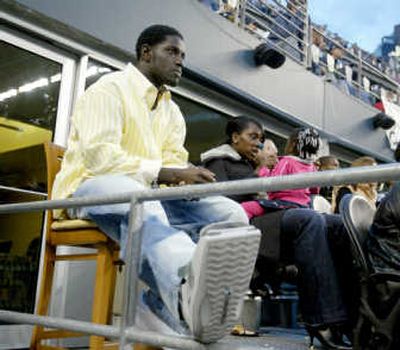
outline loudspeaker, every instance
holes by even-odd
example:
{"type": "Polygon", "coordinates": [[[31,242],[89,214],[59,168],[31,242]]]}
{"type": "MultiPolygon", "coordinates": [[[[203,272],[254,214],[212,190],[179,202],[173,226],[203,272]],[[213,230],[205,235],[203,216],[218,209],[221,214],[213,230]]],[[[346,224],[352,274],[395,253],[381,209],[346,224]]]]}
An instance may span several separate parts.
{"type": "Polygon", "coordinates": [[[284,55],[279,52],[266,43],[262,43],[254,49],[254,59],[256,66],[266,65],[273,69],[276,69],[283,65],[286,59],[284,55]]]}
{"type": "Polygon", "coordinates": [[[373,127],[376,128],[380,127],[381,128],[385,130],[389,129],[394,126],[395,122],[395,120],[383,112],[380,112],[373,117],[373,127]]]}

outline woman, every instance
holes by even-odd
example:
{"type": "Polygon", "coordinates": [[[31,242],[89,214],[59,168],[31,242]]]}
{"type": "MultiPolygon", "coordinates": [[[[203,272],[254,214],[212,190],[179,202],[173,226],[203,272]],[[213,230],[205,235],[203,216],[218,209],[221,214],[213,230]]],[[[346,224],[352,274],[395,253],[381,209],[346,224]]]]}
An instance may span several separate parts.
{"type": "MultiPolygon", "coordinates": [[[[342,198],[347,194],[357,194],[363,196],[374,207],[376,206],[377,196],[378,196],[376,183],[358,183],[360,184],[341,186],[335,186],[333,191],[332,198],[332,209],[334,213],[339,213],[339,204],[342,198]]],[[[374,158],[368,156],[364,156],[356,159],[351,163],[351,167],[371,166],[375,166],[378,164],[374,158]]]]}
{"type": "MultiPolygon", "coordinates": [[[[258,176],[263,177],[270,177],[312,172],[318,171],[314,163],[320,144],[320,140],[318,132],[312,128],[300,128],[295,130],[289,138],[285,150],[285,156],[279,158],[278,162],[271,168],[265,166],[261,166],[258,172],[258,176]]],[[[243,202],[241,204],[250,219],[256,216],[260,216],[271,210],[276,210],[277,207],[286,208],[301,207],[306,208],[310,206],[311,194],[318,194],[318,188],[303,188],[301,189],[290,189],[272,192],[268,192],[268,200],[263,199],[243,202]]]]}
{"type": "MultiPolygon", "coordinates": [[[[343,241],[344,233],[344,227],[339,218],[332,216],[324,216],[309,209],[290,209],[283,210],[280,220],[280,229],[282,238],[282,243],[290,258],[299,270],[298,284],[301,310],[312,342],[315,336],[327,349],[349,349],[338,339],[334,339],[331,332],[337,324],[343,324],[348,320],[347,312],[341,291],[344,286],[339,286],[339,281],[328,244],[328,235],[332,236],[332,240],[338,242],[343,241]]],[[[203,154],[202,159],[205,167],[215,173],[217,181],[226,181],[257,177],[255,170],[257,166],[256,162],[259,146],[263,138],[262,126],[256,121],[246,117],[237,117],[227,123],[226,134],[228,138],[226,143],[203,154]]],[[[253,200],[258,194],[229,196],[239,202],[253,200]]]]}

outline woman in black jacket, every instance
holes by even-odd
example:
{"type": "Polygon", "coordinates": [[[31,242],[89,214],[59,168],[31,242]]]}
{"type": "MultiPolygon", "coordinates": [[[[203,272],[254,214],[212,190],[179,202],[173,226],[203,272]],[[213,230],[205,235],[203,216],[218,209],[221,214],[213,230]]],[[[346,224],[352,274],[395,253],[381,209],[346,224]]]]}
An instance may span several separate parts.
{"type": "MultiPolygon", "coordinates": [[[[345,324],[348,320],[348,313],[343,297],[342,291],[344,286],[340,285],[333,259],[328,242],[328,235],[332,235],[337,244],[343,245],[344,227],[340,219],[336,216],[326,217],[310,209],[288,209],[280,212],[279,222],[274,221],[268,229],[276,229],[272,225],[278,226],[280,232],[283,249],[288,257],[299,269],[298,284],[302,314],[312,341],[314,337],[318,338],[322,345],[329,349],[350,349],[341,340],[333,337],[331,331],[339,324],[345,324]]],[[[226,181],[252,178],[257,176],[255,171],[257,157],[263,137],[262,126],[256,121],[246,117],[237,117],[228,122],[226,133],[228,139],[225,144],[206,152],[202,156],[203,165],[210,170],[215,173],[217,181],[226,181]]],[[[232,199],[241,202],[255,199],[257,194],[228,196],[232,199]]],[[[260,255],[263,255],[263,249],[269,249],[261,243],[260,255]]],[[[264,226],[263,233],[265,237],[266,231],[264,226]]],[[[342,257],[346,253],[342,250],[342,257]]]]}

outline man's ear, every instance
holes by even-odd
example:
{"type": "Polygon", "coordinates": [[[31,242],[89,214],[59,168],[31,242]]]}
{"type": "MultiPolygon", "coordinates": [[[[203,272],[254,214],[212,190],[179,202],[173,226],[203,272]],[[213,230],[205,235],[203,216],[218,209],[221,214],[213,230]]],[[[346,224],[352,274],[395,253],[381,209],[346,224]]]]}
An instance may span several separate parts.
{"type": "Polygon", "coordinates": [[[150,62],[152,54],[151,47],[151,46],[147,44],[143,44],[141,48],[141,59],[145,61],[146,62],[150,62]]]}

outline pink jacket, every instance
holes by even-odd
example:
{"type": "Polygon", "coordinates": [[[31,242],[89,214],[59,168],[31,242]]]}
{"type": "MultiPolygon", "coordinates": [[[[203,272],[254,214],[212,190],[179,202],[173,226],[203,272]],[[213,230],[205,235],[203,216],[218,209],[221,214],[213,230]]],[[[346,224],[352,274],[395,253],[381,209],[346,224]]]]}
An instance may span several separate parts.
{"type": "MultiPolygon", "coordinates": [[[[258,176],[263,177],[279,176],[286,175],[313,172],[317,170],[314,164],[294,156],[284,156],[279,158],[278,162],[275,167],[271,170],[263,166],[259,171],[258,176]]],[[[303,189],[291,189],[274,192],[269,192],[268,195],[269,199],[274,200],[281,200],[293,202],[302,205],[308,206],[310,202],[310,195],[319,193],[319,188],[305,188],[303,189]]]]}

